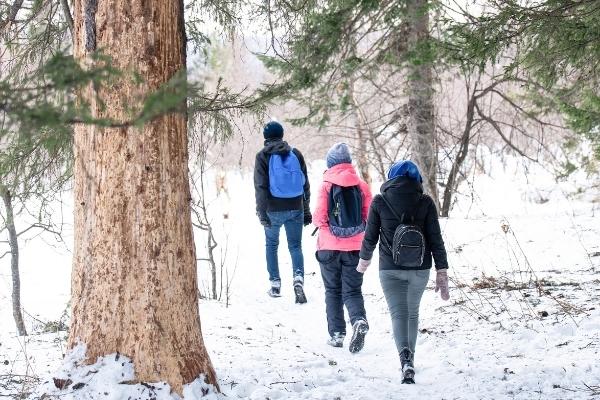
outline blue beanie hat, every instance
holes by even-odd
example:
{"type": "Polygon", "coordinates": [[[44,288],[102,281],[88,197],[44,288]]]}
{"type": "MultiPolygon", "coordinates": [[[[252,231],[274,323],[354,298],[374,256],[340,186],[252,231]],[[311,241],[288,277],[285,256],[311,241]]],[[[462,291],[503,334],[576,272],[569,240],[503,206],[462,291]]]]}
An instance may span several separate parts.
{"type": "Polygon", "coordinates": [[[283,126],[279,123],[275,121],[270,121],[264,126],[263,131],[263,135],[265,139],[278,138],[283,138],[284,132],[283,126]]]}
{"type": "Polygon", "coordinates": [[[326,157],[327,168],[330,168],[338,164],[345,163],[352,163],[352,159],[351,156],[350,151],[346,143],[335,143],[328,151],[326,157]]]}
{"type": "Polygon", "coordinates": [[[416,164],[409,160],[403,160],[395,163],[391,166],[388,172],[388,180],[401,176],[405,176],[420,183],[424,182],[416,164]]]}

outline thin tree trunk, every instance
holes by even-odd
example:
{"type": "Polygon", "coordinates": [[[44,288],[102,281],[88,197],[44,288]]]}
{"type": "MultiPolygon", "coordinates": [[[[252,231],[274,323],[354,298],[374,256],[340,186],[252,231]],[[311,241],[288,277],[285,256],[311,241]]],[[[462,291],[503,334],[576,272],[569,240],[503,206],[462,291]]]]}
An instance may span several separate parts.
{"type": "Polygon", "coordinates": [[[365,132],[364,126],[360,125],[357,128],[357,145],[359,150],[357,163],[360,175],[367,184],[371,186],[372,180],[369,169],[368,145],[367,136],[370,134],[365,132]]]}
{"type": "Polygon", "coordinates": [[[208,228],[207,232],[208,234],[207,245],[209,256],[208,255],[210,265],[211,279],[211,283],[212,299],[216,301],[218,297],[217,292],[217,271],[215,259],[214,254],[214,249],[218,246],[214,238],[212,227],[207,219],[207,224],[208,228]]]}
{"type": "Polygon", "coordinates": [[[72,37],[74,32],[74,24],[70,9],[68,2],[68,0],[60,0],[60,3],[63,11],[64,17],[70,33],[72,37]]]}
{"type": "Polygon", "coordinates": [[[473,125],[475,109],[476,96],[474,94],[469,101],[467,107],[467,112],[465,126],[461,139],[459,150],[448,175],[443,195],[443,202],[441,208],[441,217],[448,217],[452,202],[452,198],[457,188],[458,182],[457,178],[460,168],[467,156],[470,142],[473,125]]]}
{"type": "Polygon", "coordinates": [[[352,112],[354,121],[357,155],[356,160],[359,172],[365,182],[370,185],[372,181],[369,171],[368,143],[366,133],[365,131],[367,128],[364,123],[363,118],[361,114],[360,105],[355,96],[355,92],[354,87],[356,83],[356,79],[354,79],[349,84],[349,97],[353,107],[352,112]]]}
{"type": "Polygon", "coordinates": [[[207,233],[206,245],[208,254],[206,261],[208,261],[211,275],[210,298],[217,301],[217,270],[214,251],[218,245],[214,237],[213,230],[208,214],[206,199],[206,190],[204,176],[205,176],[208,153],[210,142],[210,138],[206,138],[203,132],[201,134],[200,151],[199,155],[200,173],[200,189],[197,194],[200,196],[199,203],[192,206],[200,207],[199,211],[194,210],[198,221],[199,227],[207,233]]]}
{"type": "Polygon", "coordinates": [[[14,216],[12,198],[10,191],[5,186],[0,186],[0,195],[2,198],[6,212],[6,227],[8,232],[11,257],[12,292],[12,301],[13,315],[19,336],[26,336],[27,334],[23,318],[21,305],[20,284],[19,259],[19,251],[18,238],[14,222],[14,216]]]}
{"type": "MultiPolygon", "coordinates": [[[[110,128],[78,125],[75,129],[74,152],[75,239],[72,284],[72,320],[69,342],[70,348],[82,342],[87,346],[88,361],[92,362],[99,356],[117,352],[132,358],[138,381],[165,381],[181,395],[183,385],[204,374],[208,383],[216,384],[216,376],[203,342],[198,307],[198,286],[195,249],[192,230],[188,173],[188,144],[186,115],[172,114],[155,119],[142,127],[110,128]]],[[[139,97],[155,89],[186,67],[183,1],[144,0],[75,0],[74,5],[74,51],[77,58],[85,63],[91,63],[90,52],[97,48],[112,59],[112,66],[124,71],[125,77],[105,88],[96,89],[91,86],[81,94],[82,100],[89,102],[96,117],[127,120],[127,107],[139,105],[139,97]],[[126,77],[133,71],[144,79],[142,87],[126,77]],[[102,105],[96,102],[96,95],[102,100],[102,105]]]]}
{"type": "MultiPolygon", "coordinates": [[[[408,131],[411,138],[413,158],[422,172],[424,189],[434,200],[439,210],[439,198],[436,180],[437,176],[437,145],[434,120],[433,85],[433,77],[432,65],[427,62],[417,62],[413,60],[410,64],[407,90],[408,100],[408,131]]],[[[414,49],[420,47],[429,40],[429,19],[428,0],[409,0],[408,5],[409,24],[408,29],[408,41],[410,48],[414,49]]]]}
{"type": "Polygon", "coordinates": [[[24,0],[15,0],[11,6],[9,7],[8,8],[6,4],[5,7],[7,7],[8,11],[4,20],[0,20],[0,31],[10,24],[15,22],[17,15],[23,4],[24,0]]]}
{"type": "Polygon", "coordinates": [[[378,142],[375,139],[373,135],[370,135],[369,140],[371,146],[373,150],[374,158],[375,156],[375,162],[374,160],[376,170],[382,182],[386,181],[386,167],[387,169],[386,163],[381,155],[380,146],[378,142]]]}

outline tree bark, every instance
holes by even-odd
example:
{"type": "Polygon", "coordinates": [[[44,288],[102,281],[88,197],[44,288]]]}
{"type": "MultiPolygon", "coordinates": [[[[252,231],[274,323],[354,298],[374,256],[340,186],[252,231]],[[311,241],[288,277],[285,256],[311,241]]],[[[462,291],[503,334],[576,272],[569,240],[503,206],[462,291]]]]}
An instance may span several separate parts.
{"type": "MultiPolygon", "coordinates": [[[[411,138],[412,153],[414,160],[419,167],[422,173],[424,189],[434,200],[439,210],[439,200],[437,184],[437,144],[434,119],[433,86],[433,75],[432,66],[429,62],[421,60],[410,60],[408,71],[409,75],[407,88],[408,92],[408,131],[411,138]]],[[[408,47],[414,50],[429,40],[429,17],[428,0],[409,0],[408,5],[408,47]]]]}
{"type": "Polygon", "coordinates": [[[0,186],[0,197],[1,195],[5,207],[6,215],[6,228],[8,232],[11,258],[12,292],[12,303],[13,315],[19,336],[27,336],[27,332],[25,326],[23,318],[21,305],[20,284],[19,259],[19,252],[18,237],[14,221],[14,216],[12,198],[10,191],[5,186],[0,186]]]}
{"type": "MultiPolygon", "coordinates": [[[[188,173],[188,144],[186,115],[172,114],[160,117],[140,127],[107,128],[79,125],[75,127],[74,150],[75,242],[72,281],[72,320],[69,342],[70,348],[82,342],[87,346],[88,361],[93,362],[100,356],[117,352],[132,358],[138,381],[165,381],[181,395],[183,385],[204,374],[208,383],[216,384],[216,376],[202,338],[197,296],[198,288],[195,249],[192,230],[188,173]]],[[[91,63],[90,49],[97,48],[112,59],[112,65],[125,73],[124,77],[106,87],[96,88],[91,86],[80,94],[81,100],[90,103],[94,117],[127,120],[127,107],[139,105],[139,98],[158,87],[186,67],[183,1],[143,0],[75,0],[74,5],[74,53],[83,64],[91,63]],[[144,79],[141,85],[125,77],[133,71],[144,79]]]]}

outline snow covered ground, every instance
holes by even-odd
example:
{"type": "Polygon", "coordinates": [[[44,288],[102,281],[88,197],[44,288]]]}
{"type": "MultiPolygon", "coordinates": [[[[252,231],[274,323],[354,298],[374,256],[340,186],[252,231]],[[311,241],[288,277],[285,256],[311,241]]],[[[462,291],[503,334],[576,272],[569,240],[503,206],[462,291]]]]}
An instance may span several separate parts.
{"type": "MultiPolygon", "coordinates": [[[[370,329],[364,350],[357,354],[325,345],[327,337],[323,286],[314,253],[316,240],[306,228],[304,239],[307,305],[294,305],[289,257],[283,241],[280,257],[284,297],[275,300],[266,295],[268,283],[263,253],[263,232],[255,217],[251,175],[232,172],[227,176],[231,203],[218,199],[211,207],[219,233],[217,240],[222,244],[228,238],[227,264],[233,277],[230,303],[202,300],[200,310],[204,337],[226,398],[259,399],[524,399],[567,399],[600,398],[600,210],[597,193],[572,196],[578,189],[572,184],[557,184],[543,171],[528,177],[497,169],[493,178],[481,175],[474,182],[475,195],[461,196],[451,218],[441,221],[451,266],[451,302],[442,302],[430,286],[423,298],[416,361],[416,385],[401,385],[398,361],[385,302],[378,280],[377,265],[372,265],[365,275],[364,291],[370,329]],[[223,211],[229,214],[227,221],[219,218],[223,211]]],[[[21,256],[23,301],[27,323],[33,334],[25,339],[15,336],[10,304],[10,280],[8,259],[0,260],[0,396],[17,396],[39,383],[48,382],[42,389],[56,386],[51,378],[67,378],[61,374],[67,332],[39,333],[44,322],[61,320],[69,298],[71,255],[64,247],[52,248],[38,238],[23,244],[21,256]]],[[[61,399],[86,391],[86,398],[119,399],[149,398],[166,399],[168,388],[157,385],[126,387],[114,383],[133,373],[129,364],[105,358],[105,373],[77,375],[61,399]],[[77,383],[87,384],[74,390],[77,383]]],[[[199,384],[189,388],[185,398],[195,398],[204,388],[199,384]]],[[[206,282],[206,265],[200,264],[200,277],[206,282]]],[[[317,174],[311,181],[316,191],[319,181],[317,174]]]]}

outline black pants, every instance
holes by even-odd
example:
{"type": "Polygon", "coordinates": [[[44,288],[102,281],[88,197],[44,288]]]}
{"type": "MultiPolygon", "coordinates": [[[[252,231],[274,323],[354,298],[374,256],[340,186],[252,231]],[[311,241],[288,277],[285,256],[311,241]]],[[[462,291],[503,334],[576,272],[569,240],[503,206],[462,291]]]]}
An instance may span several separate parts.
{"type": "Polygon", "coordinates": [[[320,265],[321,273],[325,288],[326,300],[326,310],[328,325],[328,331],[331,336],[336,332],[346,334],[346,324],[344,318],[344,313],[343,306],[346,306],[352,324],[359,319],[366,319],[366,313],[361,289],[363,281],[363,275],[355,270],[359,260],[359,251],[348,251],[320,250],[316,252],[316,257],[320,265]]]}

